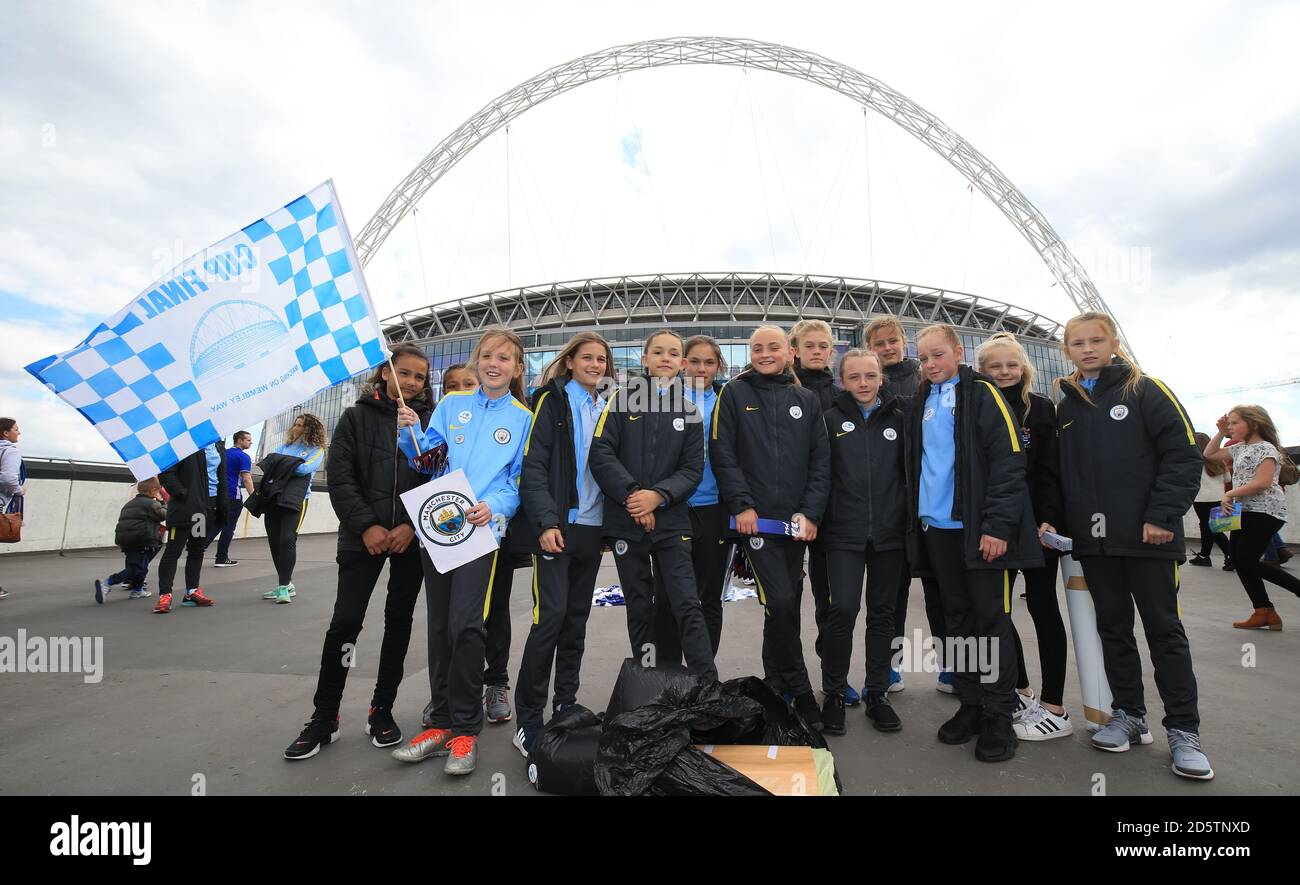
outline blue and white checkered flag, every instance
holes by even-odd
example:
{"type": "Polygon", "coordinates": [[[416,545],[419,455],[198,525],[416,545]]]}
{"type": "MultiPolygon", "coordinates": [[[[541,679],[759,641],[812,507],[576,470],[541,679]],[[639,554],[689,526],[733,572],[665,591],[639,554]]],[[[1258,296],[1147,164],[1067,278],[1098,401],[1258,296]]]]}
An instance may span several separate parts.
{"type": "Polygon", "coordinates": [[[153,476],[202,447],[297,404],[321,390],[385,361],[389,355],[332,182],[327,181],[178,266],[66,353],[45,358],[25,367],[42,383],[74,407],[96,427],[139,479],[153,476]]]}

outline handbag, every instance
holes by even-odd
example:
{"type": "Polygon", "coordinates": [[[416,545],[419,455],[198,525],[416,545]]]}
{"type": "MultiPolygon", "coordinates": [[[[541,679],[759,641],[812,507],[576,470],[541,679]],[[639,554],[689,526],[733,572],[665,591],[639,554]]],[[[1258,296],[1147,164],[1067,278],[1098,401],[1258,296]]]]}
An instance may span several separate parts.
{"type": "MultiPolygon", "coordinates": [[[[21,531],[23,523],[23,505],[24,499],[22,495],[15,494],[9,505],[13,512],[0,513],[0,543],[15,543],[21,541],[21,531]]],[[[3,452],[0,452],[0,463],[3,463],[3,452]]]]}

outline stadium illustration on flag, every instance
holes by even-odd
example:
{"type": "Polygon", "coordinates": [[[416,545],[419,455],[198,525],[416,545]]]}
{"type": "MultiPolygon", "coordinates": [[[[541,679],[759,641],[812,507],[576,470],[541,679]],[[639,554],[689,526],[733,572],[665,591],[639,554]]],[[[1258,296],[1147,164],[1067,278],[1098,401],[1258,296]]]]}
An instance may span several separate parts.
{"type": "Polygon", "coordinates": [[[69,351],[34,362],[25,368],[44,385],[79,411],[99,431],[139,480],[155,475],[196,450],[291,407],[323,389],[383,362],[390,356],[331,180],[327,181],[177,266],[69,351]]]}

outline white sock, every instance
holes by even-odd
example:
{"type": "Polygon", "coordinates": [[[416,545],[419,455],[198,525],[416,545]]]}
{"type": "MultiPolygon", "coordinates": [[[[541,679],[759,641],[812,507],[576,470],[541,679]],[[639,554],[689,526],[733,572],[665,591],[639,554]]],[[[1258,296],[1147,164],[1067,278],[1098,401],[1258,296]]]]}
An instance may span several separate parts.
{"type": "Polygon", "coordinates": [[[186,598],[187,597],[193,594],[198,588],[193,588],[191,589],[187,589],[185,593],[186,598]]]}

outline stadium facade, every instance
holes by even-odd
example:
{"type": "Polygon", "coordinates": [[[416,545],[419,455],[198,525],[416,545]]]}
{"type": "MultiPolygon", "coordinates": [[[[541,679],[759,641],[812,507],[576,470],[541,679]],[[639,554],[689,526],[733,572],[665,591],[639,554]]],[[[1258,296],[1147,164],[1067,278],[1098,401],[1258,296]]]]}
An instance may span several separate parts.
{"type": "MultiPolygon", "coordinates": [[[[485,327],[505,326],[519,334],[526,348],[526,386],[531,390],[543,369],[576,331],[597,331],[611,343],[619,380],[640,366],[642,342],[651,331],[669,327],[684,337],[706,333],[721,343],[730,378],[747,363],[747,338],[756,327],[770,322],[788,328],[800,319],[823,319],[831,325],[837,352],[865,345],[863,331],[870,321],[886,314],[898,317],[913,343],[917,331],[933,323],[947,323],[957,330],[971,359],[975,347],[996,332],[1011,332],[1022,342],[1037,370],[1035,389],[1047,395],[1052,379],[1066,372],[1059,344],[1061,324],[1029,309],[973,295],[917,285],[841,277],[747,273],[687,273],[589,279],[492,292],[404,312],[382,322],[389,344],[414,343],[430,355],[435,393],[441,395],[441,371],[466,361],[485,327]]],[[[305,410],[322,417],[331,436],[342,411],[356,400],[369,372],[313,396],[299,407],[266,421],[260,449],[266,451],[282,438],[296,414],[305,410]]]]}

